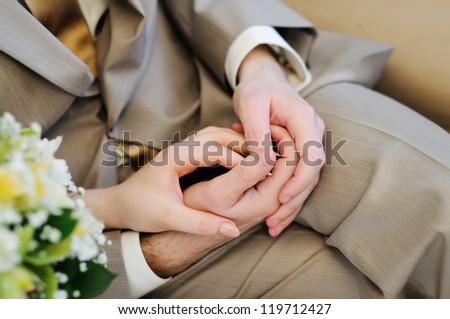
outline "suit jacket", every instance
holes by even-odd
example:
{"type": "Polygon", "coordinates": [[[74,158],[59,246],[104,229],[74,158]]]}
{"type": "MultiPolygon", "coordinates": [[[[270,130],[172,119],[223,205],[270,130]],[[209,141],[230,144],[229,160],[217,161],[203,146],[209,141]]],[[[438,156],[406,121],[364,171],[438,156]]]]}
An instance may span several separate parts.
{"type": "MultiPolygon", "coordinates": [[[[108,10],[98,27],[97,48],[99,76],[97,82],[85,64],[68,50],[15,0],[5,0],[0,3],[0,110],[12,112],[24,125],[37,120],[43,127],[44,135],[51,138],[60,135],[65,138],[57,154],[66,159],[76,184],[86,187],[102,187],[117,183],[117,168],[101,166],[102,159],[109,160],[102,148],[107,138],[122,139],[125,132],[131,132],[130,139],[148,142],[152,147],[160,148],[165,140],[172,140],[174,132],[180,131],[182,137],[194,130],[209,125],[228,126],[235,118],[224,74],[225,56],[232,41],[244,30],[253,25],[272,25],[309,63],[313,77],[313,83],[301,93],[305,96],[331,83],[342,81],[356,82],[368,86],[374,85],[390,52],[390,47],[351,37],[328,33],[321,33],[314,45],[314,54],[309,60],[313,41],[317,32],[308,21],[276,0],[221,0],[160,1],[146,0],[110,1],[108,10]]],[[[127,297],[126,281],[120,251],[120,242],[117,237],[109,252],[110,268],[121,275],[112,286],[107,296],[127,297]]]]}

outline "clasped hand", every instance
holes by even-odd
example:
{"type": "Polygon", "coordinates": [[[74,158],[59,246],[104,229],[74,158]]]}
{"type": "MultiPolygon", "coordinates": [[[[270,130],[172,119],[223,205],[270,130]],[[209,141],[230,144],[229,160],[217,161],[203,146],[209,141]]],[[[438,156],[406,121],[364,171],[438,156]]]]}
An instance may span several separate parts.
{"type": "Polygon", "coordinates": [[[278,146],[280,154],[279,159],[272,163],[259,157],[258,153],[246,154],[246,143],[243,135],[230,129],[211,127],[202,130],[185,140],[172,145],[161,152],[148,164],[123,183],[109,189],[108,195],[115,199],[114,204],[109,213],[104,219],[107,227],[129,229],[141,232],[159,232],[169,230],[175,230],[202,235],[222,235],[228,237],[236,237],[242,232],[259,223],[279,208],[278,194],[281,188],[291,177],[295,169],[296,157],[293,142],[285,129],[273,125],[272,135],[278,146]],[[194,184],[182,192],[179,181],[181,177],[192,172],[198,168],[220,164],[230,170],[226,173],[207,181],[194,184]]]}
{"type": "Polygon", "coordinates": [[[94,212],[110,228],[130,229],[141,232],[158,232],[173,230],[202,235],[222,235],[228,237],[236,237],[243,231],[265,220],[271,236],[278,236],[294,219],[319,180],[320,171],[325,161],[325,154],[321,143],[324,132],[324,123],[309,104],[301,98],[287,80],[286,75],[266,47],[257,47],[244,59],[239,72],[239,83],[233,97],[234,108],[241,122],[233,125],[233,130],[222,128],[206,128],[187,140],[173,145],[162,151],[147,165],[125,182],[109,189],[88,193],[87,199],[93,204],[94,212]],[[200,167],[210,166],[216,164],[226,167],[230,171],[207,181],[195,184],[182,192],[178,179],[200,167]],[[267,136],[276,141],[280,155],[277,160],[275,152],[267,143],[267,136]],[[214,152],[204,153],[212,145],[214,152]],[[96,205],[99,201],[106,204],[96,205]],[[316,165],[307,165],[312,162],[316,165]]]}

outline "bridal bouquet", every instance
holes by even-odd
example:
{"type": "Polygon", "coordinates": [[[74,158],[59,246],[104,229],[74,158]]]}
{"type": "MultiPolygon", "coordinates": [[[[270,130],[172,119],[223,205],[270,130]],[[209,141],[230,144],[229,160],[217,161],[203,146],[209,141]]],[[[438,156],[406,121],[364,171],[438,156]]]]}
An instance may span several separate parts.
{"type": "Polygon", "coordinates": [[[30,128],[22,128],[8,112],[0,116],[0,298],[90,298],[103,292],[116,276],[106,269],[107,258],[103,249],[108,243],[102,232],[104,225],[94,218],[81,199],[76,199],[77,195],[82,195],[83,189],[75,187],[65,161],[54,157],[55,152],[61,142],[61,138],[51,140],[41,139],[41,127],[37,124],[32,124],[30,128]]]}

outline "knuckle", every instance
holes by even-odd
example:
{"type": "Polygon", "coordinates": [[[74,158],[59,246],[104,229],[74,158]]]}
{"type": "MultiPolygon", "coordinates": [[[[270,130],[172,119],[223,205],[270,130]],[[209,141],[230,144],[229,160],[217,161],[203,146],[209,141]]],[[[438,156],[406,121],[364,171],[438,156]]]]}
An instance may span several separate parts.
{"type": "Polygon", "coordinates": [[[320,176],[321,175],[317,174],[312,181],[312,184],[314,188],[317,186],[320,180],[320,176]]]}
{"type": "Polygon", "coordinates": [[[211,233],[211,225],[212,227],[210,220],[206,214],[203,214],[199,221],[197,226],[197,230],[198,234],[206,234],[211,233]]]}
{"type": "Polygon", "coordinates": [[[322,133],[323,134],[325,130],[325,123],[321,117],[317,115],[317,124],[318,122],[317,127],[318,125],[319,129],[322,133]]]}
{"type": "Polygon", "coordinates": [[[239,178],[246,182],[251,182],[255,180],[256,179],[256,175],[249,167],[241,165],[240,164],[237,168],[237,171],[239,178]]]}
{"type": "Polygon", "coordinates": [[[229,193],[222,190],[224,189],[220,190],[213,186],[215,185],[210,185],[212,186],[206,188],[204,194],[205,202],[205,206],[209,211],[213,212],[217,212],[217,210],[223,209],[227,199],[224,197],[229,193]]]}
{"type": "Polygon", "coordinates": [[[264,138],[265,132],[264,130],[253,129],[251,130],[246,131],[246,134],[248,139],[253,141],[257,141],[259,143],[251,143],[256,147],[261,148],[263,147],[261,143],[259,142],[264,138]]]}

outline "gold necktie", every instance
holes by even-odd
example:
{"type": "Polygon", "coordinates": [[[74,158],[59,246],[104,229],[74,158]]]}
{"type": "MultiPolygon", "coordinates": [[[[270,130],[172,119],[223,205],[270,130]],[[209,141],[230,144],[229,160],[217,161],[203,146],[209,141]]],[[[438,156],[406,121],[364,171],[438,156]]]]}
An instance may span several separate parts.
{"type": "Polygon", "coordinates": [[[51,32],[70,50],[80,59],[87,64],[93,75],[97,77],[96,58],[96,54],[94,42],[83,16],[77,0],[24,0],[35,17],[51,32]]]}
{"type": "MultiPolygon", "coordinates": [[[[69,49],[79,58],[88,65],[90,70],[94,76],[97,76],[95,44],[85,21],[83,17],[77,0],[24,0],[34,16],[51,32],[69,49]]],[[[136,171],[153,158],[158,152],[157,150],[140,144],[131,144],[125,141],[119,141],[117,146],[124,155],[126,162],[132,166],[136,171]]]]}

